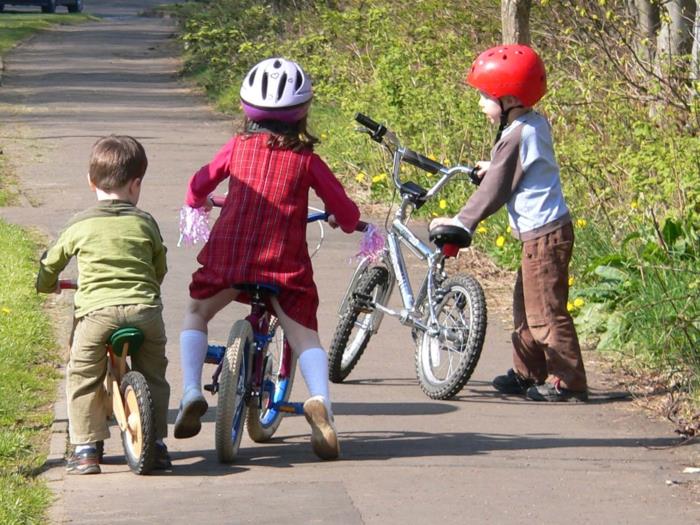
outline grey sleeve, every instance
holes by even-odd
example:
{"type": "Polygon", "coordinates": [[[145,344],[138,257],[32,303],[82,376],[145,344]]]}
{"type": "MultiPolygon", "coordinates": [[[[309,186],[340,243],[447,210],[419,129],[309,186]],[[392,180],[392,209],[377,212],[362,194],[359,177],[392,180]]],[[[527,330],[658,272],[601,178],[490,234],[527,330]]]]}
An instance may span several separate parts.
{"type": "Polygon", "coordinates": [[[477,190],[473,193],[459,213],[456,218],[470,231],[474,231],[480,222],[496,212],[509,200],[523,176],[523,171],[520,159],[520,139],[522,126],[520,126],[499,141],[494,148],[490,166],[484,175],[481,183],[477,190]]]}

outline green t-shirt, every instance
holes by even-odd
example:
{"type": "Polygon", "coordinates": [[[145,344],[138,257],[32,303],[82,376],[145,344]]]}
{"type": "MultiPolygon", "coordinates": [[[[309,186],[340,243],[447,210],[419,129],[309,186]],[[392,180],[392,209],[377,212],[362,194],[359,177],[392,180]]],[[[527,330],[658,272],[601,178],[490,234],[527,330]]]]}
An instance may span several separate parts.
{"type": "Polygon", "coordinates": [[[161,305],[160,285],[167,271],[166,252],[158,226],[152,216],[126,201],[114,200],[105,200],[73,217],[59,236],[56,242],[42,256],[36,284],[37,291],[47,293],[54,292],[60,274],[73,256],[77,256],[79,275],[79,287],[74,299],[76,317],[80,317],[94,310],[108,306],[132,304],[144,304],[161,305]]]}

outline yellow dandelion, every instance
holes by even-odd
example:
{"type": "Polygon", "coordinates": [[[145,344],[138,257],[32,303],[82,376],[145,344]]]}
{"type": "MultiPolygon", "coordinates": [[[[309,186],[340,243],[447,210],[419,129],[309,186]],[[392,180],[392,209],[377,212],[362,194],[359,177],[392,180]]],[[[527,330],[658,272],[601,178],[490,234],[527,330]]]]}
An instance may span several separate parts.
{"type": "Polygon", "coordinates": [[[446,209],[447,205],[447,201],[445,199],[441,199],[439,202],[439,205],[440,209],[446,209]]]}
{"type": "Polygon", "coordinates": [[[374,175],[376,176],[372,177],[372,183],[377,183],[381,182],[386,179],[386,174],[382,173],[383,174],[374,175]]]}
{"type": "Polygon", "coordinates": [[[366,175],[364,172],[361,171],[356,175],[355,180],[358,182],[364,182],[366,175]]]}
{"type": "Polygon", "coordinates": [[[436,212],[432,212],[432,217],[437,217],[439,216],[436,212]]]}
{"type": "Polygon", "coordinates": [[[487,228],[483,226],[479,226],[476,231],[480,234],[484,234],[487,233],[487,228]]]}
{"type": "Polygon", "coordinates": [[[569,286],[573,286],[575,281],[575,278],[572,276],[570,276],[568,280],[568,284],[569,286]]]}
{"type": "Polygon", "coordinates": [[[323,140],[327,139],[327,135],[325,133],[321,133],[320,138],[323,140]]]}
{"type": "Polygon", "coordinates": [[[577,308],[581,308],[585,303],[585,302],[582,298],[578,297],[575,299],[574,300],[574,306],[577,308]]]}
{"type": "Polygon", "coordinates": [[[507,226],[506,230],[506,234],[507,232],[508,234],[512,233],[512,228],[509,226],[507,226]]]}
{"type": "Polygon", "coordinates": [[[5,314],[7,314],[11,313],[11,309],[7,307],[2,307],[1,311],[5,314]]]}
{"type": "Polygon", "coordinates": [[[495,242],[496,246],[500,248],[503,247],[506,241],[505,237],[503,236],[498,236],[498,237],[495,242]]]}
{"type": "Polygon", "coordinates": [[[428,157],[430,160],[436,161],[437,159],[435,155],[431,154],[429,154],[428,157]]]}
{"type": "Polygon", "coordinates": [[[575,308],[572,302],[567,302],[567,311],[572,312],[575,308]]]}
{"type": "Polygon", "coordinates": [[[630,204],[631,209],[636,210],[638,207],[638,202],[636,201],[632,201],[630,204]]]}
{"type": "Polygon", "coordinates": [[[581,228],[585,228],[587,224],[587,223],[586,219],[577,219],[576,223],[577,227],[581,228]]]}

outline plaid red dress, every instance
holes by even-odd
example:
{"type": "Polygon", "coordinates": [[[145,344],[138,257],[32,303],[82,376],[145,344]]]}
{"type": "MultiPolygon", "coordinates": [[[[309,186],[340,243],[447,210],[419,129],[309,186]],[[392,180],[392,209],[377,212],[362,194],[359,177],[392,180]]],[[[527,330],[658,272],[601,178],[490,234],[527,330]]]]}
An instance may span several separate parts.
{"type": "Polygon", "coordinates": [[[309,149],[301,152],[267,147],[269,133],[256,133],[251,135],[237,135],[223,147],[211,162],[200,169],[191,179],[186,202],[193,207],[200,207],[220,182],[229,177],[228,194],[218,219],[211,230],[210,237],[196,259],[202,266],[193,273],[190,291],[191,298],[204,299],[236,284],[249,283],[273,284],[281,290],[278,299],[284,312],[297,322],[310,329],[317,330],[316,315],[319,301],[306,241],[306,223],[309,189],[313,189],[345,232],[352,232],[359,219],[359,210],[325,163],[309,149]]]}

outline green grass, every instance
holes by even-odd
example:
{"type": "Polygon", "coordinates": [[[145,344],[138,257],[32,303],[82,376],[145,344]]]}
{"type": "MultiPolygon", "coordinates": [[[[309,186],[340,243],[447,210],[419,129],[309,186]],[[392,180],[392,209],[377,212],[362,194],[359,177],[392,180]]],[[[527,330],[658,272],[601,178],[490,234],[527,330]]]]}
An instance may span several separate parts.
{"type": "Polygon", "coordinates": [[[0,15],[0,55],[4,55],[5,53],[24,39],[41,30],[47,29],[54,25],[68,25],[81,23],[92,18],[88,15],[84,14],[45,14],[29,12],[24,13],[9,13],[5,12],[0,15]]]}
{"type": "Polygon", "coordinates": [[[46,443],[52,419],[51,403],[54,399],[57,377],[55,366],[58,360],[58,354],[52,334],[50,323],[42,307],[43,299],[35,293],[33,284],[36,268],[37,244],[24,229],[0,221],[0,250],[4,255],[0,263],[0,280],[3,284],[0,295],[0,524],[43,523],[50,500],[50,490],[33,475],[44,464],[46,443]]]}

